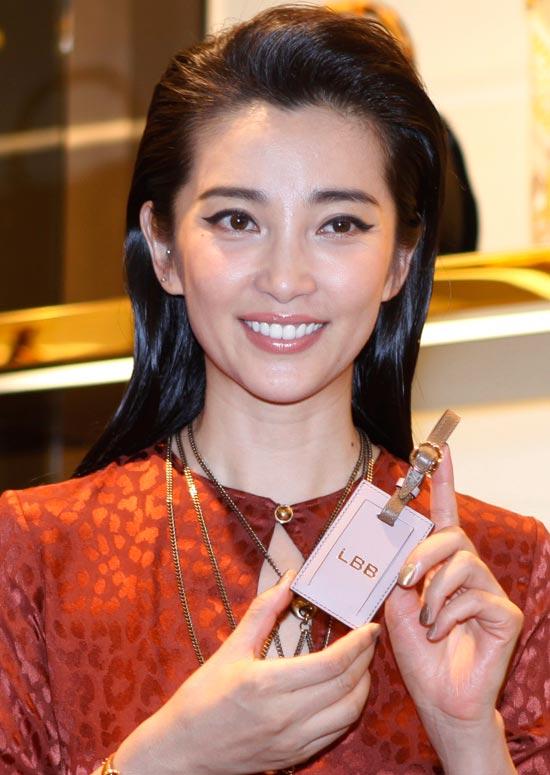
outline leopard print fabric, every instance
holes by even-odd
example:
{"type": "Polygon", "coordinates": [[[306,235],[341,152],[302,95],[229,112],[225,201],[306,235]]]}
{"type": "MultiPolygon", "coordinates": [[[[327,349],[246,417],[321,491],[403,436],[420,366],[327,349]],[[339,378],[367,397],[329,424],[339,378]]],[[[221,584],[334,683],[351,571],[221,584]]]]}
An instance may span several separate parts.
{"type": "MultiPolygon", "coordinates": [[[[165,503],[163,444],[130,459],[121,460],[87,477],[17,492],[5,492],[0,503],[0,773],[38,775],[88,775],[139,724],[161,706],[197,666],[179,604],[169,544],[165,503]]],[[[549,543],[542,524],[459,495],[461,523],[512,600],[525,612],[525,624],[500,700],[510,751],[520,773],[546,775],[550,770],[550,752],[548,711],[550,622],[548,614],[549,543]]],[[[401,679],[381,614],[382,632],[372,665],[372,688],[362,718],[345,737],[299,771],[310,774],[409,775],[442,771],[401,679]]],[[[179,546],[191,610],[204,654],[212,654],[230,633],[179,465],[176,459],[174,494],[179,546]]],[[[201,501],[235,614],[240,619],[254,595],[262,559],[238,521],[217,498],[208,480],[195,476],[201,501]]],[[[336,493],[293,506],[295,515],[288,527],[292,539],[306,556],[340,495],[336,493]]],[[[266,544],[273,527],[273,501],[233,490],[231,494],[266,544]]],[[[375,484],[390,493],[407,465],[383,451],[375,466],[375,484]]],[[[415,509],[429,514],[429,483],[415,502],[415,509]]],[[[327,623],[319,616],[313,638],[321,644],[327,623]]],[[[346,630],[337,625],[334,638],[346,630]]]]}

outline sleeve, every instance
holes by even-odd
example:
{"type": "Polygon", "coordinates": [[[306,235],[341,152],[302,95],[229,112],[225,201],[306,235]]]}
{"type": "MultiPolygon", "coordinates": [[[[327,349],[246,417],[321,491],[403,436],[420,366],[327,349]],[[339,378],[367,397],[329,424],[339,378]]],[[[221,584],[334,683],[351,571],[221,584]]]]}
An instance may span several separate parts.
{"type": "Polygon", "coordinates": [[[523,630],[499,706],[505,724],[510,753],[519,773],[523,775],[547,775],[550,771],[550,593],[549,581],[550,561],[550,539],[543,525],[532,519],[535,525],[536,537],[531,574],[523,611],[525,617],[523,630]]]}
{"type": "Polygon", "coordinates": [[[60,775],[63,771],[58,730],[52,706],[43,620],[44,606],[44,592],[40,561],[40,550],[34,542],[31,528],[26,520],[15,492],[6,492],[0,498],[0,775],[60,775]]]}

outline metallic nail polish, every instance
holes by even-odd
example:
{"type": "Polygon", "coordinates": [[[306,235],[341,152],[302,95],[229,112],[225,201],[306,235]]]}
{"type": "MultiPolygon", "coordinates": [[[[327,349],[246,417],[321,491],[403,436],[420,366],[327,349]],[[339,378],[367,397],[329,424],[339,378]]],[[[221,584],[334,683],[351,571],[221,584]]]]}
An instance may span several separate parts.
{"type": "Polygon", "coordinates": [[[399,584],[404,587],[411,586],[417,570],[417,565],[412,563],[406,563],[402,568],[399,574],[398,581],[399,584]]]}
{"type": "Polygon", "coordinates": [[[427,604],[424,604],[420,612],[419,617],[419,623],[424,626],[428,626],[432,620],[431,612],[427,604]]]}

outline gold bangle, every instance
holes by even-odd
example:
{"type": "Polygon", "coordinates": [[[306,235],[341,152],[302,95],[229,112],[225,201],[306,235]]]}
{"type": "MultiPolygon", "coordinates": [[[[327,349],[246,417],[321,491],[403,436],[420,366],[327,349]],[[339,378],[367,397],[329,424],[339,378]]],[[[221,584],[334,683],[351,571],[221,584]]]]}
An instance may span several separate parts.
{"type": "Polygon", "coordinates": [[[104,760],[101,772],[101,775],[121,775],[120,771],[113,766],[113,760],[115,754],[112,754],[104,760]]]}

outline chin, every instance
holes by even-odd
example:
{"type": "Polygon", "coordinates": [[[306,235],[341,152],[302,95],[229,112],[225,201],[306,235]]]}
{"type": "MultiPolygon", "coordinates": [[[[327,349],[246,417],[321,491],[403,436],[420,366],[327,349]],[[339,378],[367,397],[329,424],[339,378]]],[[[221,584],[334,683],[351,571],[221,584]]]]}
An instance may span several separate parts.
{"type": "Polygon", "coordinates": [[[261,381],[255,380],[253,382],[241,383],[243,388],[251,395],[261,401],[272,404],[281,405],[287,405],[298,404],[322,392],[327,387],[327,383],[319,384],[307,384],[303,381],[297,380],[282,380],[261,381]]]}

